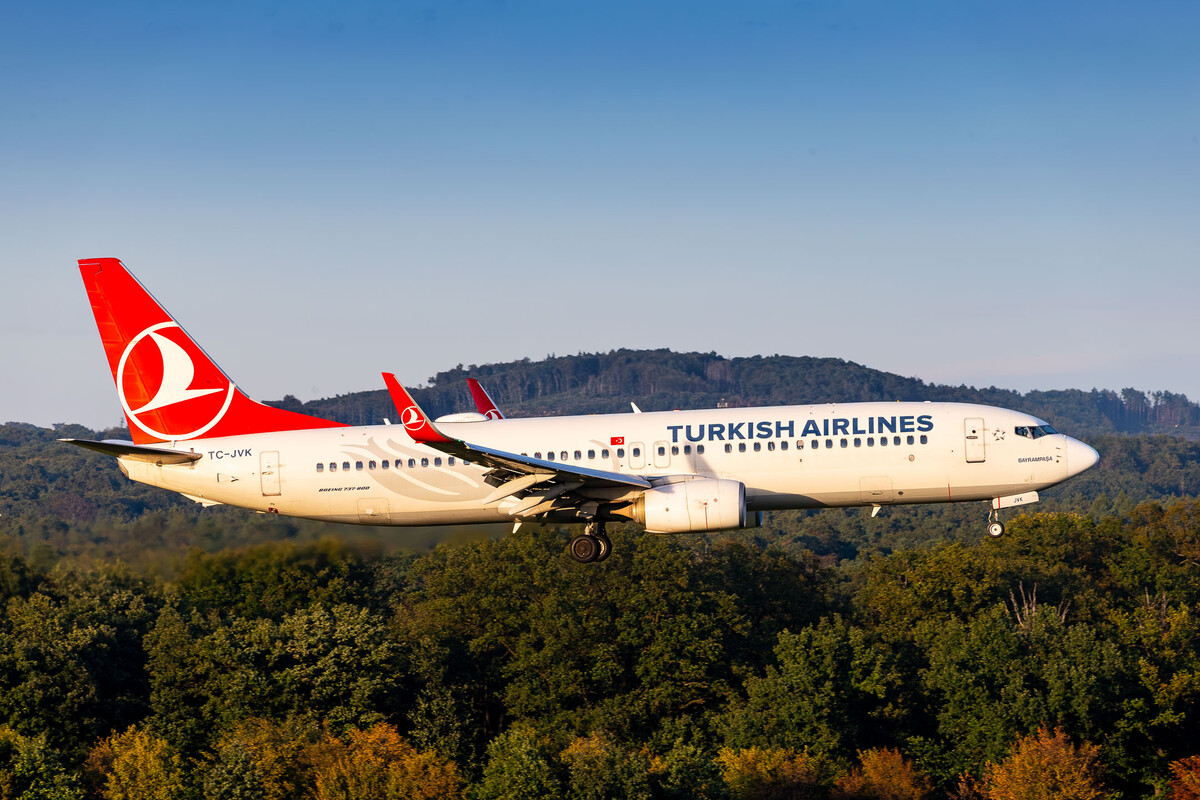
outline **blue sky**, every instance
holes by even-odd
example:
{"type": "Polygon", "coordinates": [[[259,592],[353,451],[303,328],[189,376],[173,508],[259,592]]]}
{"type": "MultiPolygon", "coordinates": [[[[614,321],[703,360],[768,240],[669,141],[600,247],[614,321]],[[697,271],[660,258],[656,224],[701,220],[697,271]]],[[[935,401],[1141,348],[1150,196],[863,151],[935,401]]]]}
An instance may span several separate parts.
{"type": "Polygon", "coordinates": [[[311,398],[381,387],[381,369],[415,385],[449,366],[627,347],[837,357],[935,382],[1027,389],[1133,387],[1200,395],[1200,6],[1191,3],[589,2],[49,2],[0,5],[0,279],[4,300],[0,420],[113,425],[121,414],[74,263],[80,257],[119,256],[245,390],[259,399],[311,398]]]}

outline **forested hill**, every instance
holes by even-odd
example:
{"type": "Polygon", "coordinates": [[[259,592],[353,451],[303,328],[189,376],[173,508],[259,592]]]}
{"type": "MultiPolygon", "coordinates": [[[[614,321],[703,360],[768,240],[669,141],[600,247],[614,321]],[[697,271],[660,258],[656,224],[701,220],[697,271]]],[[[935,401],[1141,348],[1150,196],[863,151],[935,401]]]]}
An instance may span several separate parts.
{"type": "MultiPolygon", "coordinates": [[[[628,411],[631,400],[645,411],[713,407],[867,401],[921,400],[975,402],[1022,410],[1052,422],[1061,431],[1084,437],[1107,433],[1166,433],[1195,440],[1200,439],[1200,407],[1183,395],[1161,390],[1149,394],[1133,389],[1034,391],[1024,394],[1005,389],[939,385],[876,370],[841,359],[773,355],[731,359],[712,353],[678,353],[664,350],[615,350],[607,353],[549,357],[543,360],[453,368],[431,377],[428,386],[414,391],[415,398],[435,416],[473,408],[465,378],[477,377],[508,416],[534,416],[628,411]]],[[[396,414],[387,392],[382,389],[302,403],[290,395],[275,405],[353,424],[371,424],[396,414]]]]}

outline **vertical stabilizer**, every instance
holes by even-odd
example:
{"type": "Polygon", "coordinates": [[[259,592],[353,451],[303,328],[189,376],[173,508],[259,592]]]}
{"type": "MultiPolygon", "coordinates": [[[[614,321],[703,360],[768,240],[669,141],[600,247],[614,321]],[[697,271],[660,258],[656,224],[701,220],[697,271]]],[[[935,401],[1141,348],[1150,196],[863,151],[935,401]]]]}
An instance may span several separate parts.
{"type": "Polygon", "coordinates": [[[79,266],[133,441],[141,444],[268,432],[341,426],[335,422],[263,405],[245,396],[117,258],[80,259],[79,266]]]}

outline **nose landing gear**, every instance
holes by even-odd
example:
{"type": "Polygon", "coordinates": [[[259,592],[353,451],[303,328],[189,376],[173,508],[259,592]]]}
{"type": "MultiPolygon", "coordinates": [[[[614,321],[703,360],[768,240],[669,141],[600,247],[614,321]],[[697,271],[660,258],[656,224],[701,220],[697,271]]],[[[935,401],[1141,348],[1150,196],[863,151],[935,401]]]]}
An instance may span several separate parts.
{"type": "Polygon", "coordinates": [[[611,542],[605,533],[603,521],[589,521],[586,525],[584,534],[573,538],[569,546],[569,552],[574,559],[581,563],[603,562],[611,555],[612,549],[611,542]]]}
{"type": "Polygon", "coordinates": [[[997,509],[992,509],[989,513],[989,521],[987,527],[987,533],[990,537],[995,538],[1001,537],[1005,532],[1005,526],[999,519],[999,513],[997,509]]]}

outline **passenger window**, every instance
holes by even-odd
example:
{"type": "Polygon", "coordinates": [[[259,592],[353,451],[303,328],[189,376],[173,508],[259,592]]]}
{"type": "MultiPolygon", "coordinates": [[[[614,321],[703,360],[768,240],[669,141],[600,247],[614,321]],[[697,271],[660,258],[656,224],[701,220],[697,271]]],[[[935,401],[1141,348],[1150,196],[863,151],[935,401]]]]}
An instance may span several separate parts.
{"type": "Polygon", "coordinates": [[[887,437],[881,435],[880,440],[880,446],[887,446],[888,442],[888,441],[887,437]]]}
{"type": "Polygon", "coordinates": [[[357,461],[356,460],[355,465],[356,470],[360,470],[361,471],[364,467],[364,465],[362,461],[357,461]]]}
{"type": "Polygon", "coordinates": [[[574,452],[574,459],[578,461],[578,460],[582,460],[582,455],[581,451],[577,450],[575,451],[574,452]]]}
{"type": "Polygon", "coordinates": [[[857,448],[862,446],[862,442],[861,438],[856,437],[854,440],[854,446],[857,448]]]}
{"type": "Polygon", "coordinates": [[[441,467],[442,465],[442,459],[439,457],[435,457],[434,462],[434,466],[437,467],[441,467]]]}
{"type": "Polygon", "coordinates": [[[843,449],[848,447],[848,441],[845,437],[840,440],[840,445],[843,449]]]}
{"type": "Polygon", "coordinates": [[[555,459],[555,454],[552,450],[547,453],[547,460],[550,461],[554,461],[555,459]]]}
{"type": "Polygon", "coordinates": [[[542,455],[540,451],[535,451],[534,456],[535,459],[541,459],[542,455]]]}
{"type": "Polygon", "coordinates": [[[594,460],[596,457],[596,450],[587,450],[587,456],[588,460],[594,460]]]}
{"type": "Polygon", "coordinates": [[[625,448],[618,448],[616,452],[618,459],[624,459],[625,455],[625,448]]]}
{"type": "Polygon", "coordinates": [[[705,449],[704,445],[700,444],[702,445],[697,445],[696,450],[696,454],[700,455],[704,454],[705,449]]]}
{"type": "Polygon", "coordinates": [[[757,441],[753,443],[753,449],[756,453],[761,451],[761,443],[757,441]]]}
{"type": "Polygon", "coordinates": [[[912,435],[908,435],[907,438],[907,444],[911,445],[915,443],[915,439],[912,435]]]}
{"type": "Polygon", "coordinates": [[[684,454],[686,455],[690,455],[691,453],[691,445],[685,445],[683,449],[684,454]]]}
{"type": "Polygon", "coordinates": [[[631,451],[631,458],[637,458],[641,456],[641,451],[640,447],[633,447],[631,451]]]}
{"type": "Polygon", "coordinates": [[[825,445],[826,449],[829,449],[833,447],[833,440],[831,439],[826,439],[825,441],[825,445]]]}
{"type": "Polygon", "coordinates": [[[377,463],[373,460],[368,462],[368,469],[373,470],[377,468],[377,463]]]}
{"type": "Polygon", "coordinates": [[[415,459],[410,458],[408,461],[408,467],[410,468],[414,468],[416,467],[416,463],[415,459]]]}
{"type": "Polygon", "coordinates": [[[657,456],[666,456],[666,447],[661,445],[657,447],[657,456]]]}
{"type": "Polygon", "coordinates": [[[927,435],[921,435],[920,438],[920,443],[924,445],[928,443],[928,439],[927,435]]]}
{"type": "Polygon", "coordinates": [[[768,451],[774,451],[775,449],[775,441],[772,441],[768,442],[767,447],[768,451]]]}
{"type": "Polygon", "coordinates": [[[447,461],[448,466],[454,466],[455,464],[455,458],[453,457],[449,457],[447,461]]]}
{"type": "Polygon", "coordinates": [[[724,449],[725,453],[732,453],[732,445],[728,443],[724,444],[724,449]]]}
{"type": "Polygon", "coordinates": [[[901,445],[901,437],[897,435],[893,437],[893,443],[896,447],[901,445]]]}
{"type": "Polygon", "coordinates": [[[743,442],[738,444],[738,450],[741,454],[742,453],[746,452],[746,444],[743,442]]]}
{"type": "Polygon", "coordinates": [[[566,451],[561,451],[560,456],[560,460],[564,462],[568,461],[568,452],[566,451]]]}
{"type": "Polygon", "coordinates": [[[343,462],[342,467],[343,471],[349,471],[350,469],[350,462],[346,461],[347,462],[343,462]]]}
{"type": "Polygon", "coordinates": [[[322,463],[317,463],[316,467],[316,471],[319,473],[324,471],[324,464],[322,463]]]}
{"type": "MultiPolygon", "coordinates": [[[[789,442],[785,440],[780,442],[780,449],[783,451],[787,451],[789,448],[789,442]]],[[[797,441],[797,449],[802,449],[803,445],[803,441],[797,441]]]]}
{"type": "Polygon", "coordinates": [[[421,459],[421,467],[428,467],[429,465],[429,459],[426,457],[421,459]]]}
{"type": "Polygon", "coordinates": [[[873,437],[868,437],[867,440],[867,446],[869,447],[873,447],[875,442],[873,437]]]}
{"type": "Polygon", "coordinates": [[[381,468],[385,470],[389,469],[389,460],[384,459],[386,460],[382,460],[381,464],[381,468]]]}
{"type": "Polygon", "coordinates": [[[673,445],[671,449],[671,452],[673,456],[679,455],[679,448],[677,445],[673,445]]]}
{"type": "Polygon", "coordinates": [[[332,472],[336,472],[337,470],[337,466],[336,462],[330,462],[329,467],[329,471],[332,472]]]}
{"type": "Polygon", "coordinates": [[[601,458],[606,459],[610,458],[609,457],[609,450],[606,448],[601,450],[601,458]]]}

